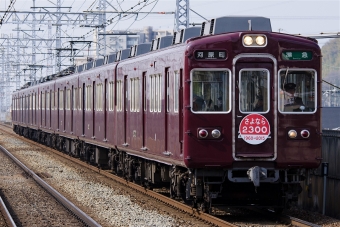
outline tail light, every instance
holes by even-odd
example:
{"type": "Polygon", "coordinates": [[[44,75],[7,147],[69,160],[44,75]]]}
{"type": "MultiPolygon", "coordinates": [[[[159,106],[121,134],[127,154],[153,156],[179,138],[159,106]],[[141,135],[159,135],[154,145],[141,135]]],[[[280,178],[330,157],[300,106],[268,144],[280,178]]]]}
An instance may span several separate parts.
{"type": "Polygon", "coordinates": [[[208,136],[208,131],[204,129],[200,129],[202,130],[199,130],[198,135],[200,138],[207,138],[208,136]]]}
{"type": "Polygon", "coordinates": [[[311,133],[307,130],[302,130],[301,133],[301,137],[305,138],[309,138],[310,134],[311,133]]]}

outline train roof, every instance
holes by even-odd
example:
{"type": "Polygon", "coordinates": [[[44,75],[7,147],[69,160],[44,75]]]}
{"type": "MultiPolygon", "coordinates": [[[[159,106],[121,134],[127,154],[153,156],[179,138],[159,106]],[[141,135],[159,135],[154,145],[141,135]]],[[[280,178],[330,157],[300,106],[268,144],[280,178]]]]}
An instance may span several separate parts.
{"type": "Polygon", "coordinates": [[[201,27],[200,36],[210,35],[214,35],[224,33],[234,32],[241,31],[261,31],[272,32],[271,23],[269,18],[254,16],[224,16],[226,17],[221,17],[213,19],[207,22],[203,22],[201,27]]]}
{"type": "Polygon", "coordinates": [[[174,45],[186,43],[186,41],[192,38],[203,38],[204,36],[208,36],[226,33],[248,31],[253,31],[272,32],[271,23],[269,18],[256,16],[225,16],[216,18],[203,22],[200,27],[191,27],[175,32],[173,36],[166,36],[155,39],[150,43],[146,43],[135,45],[130,48],[121,50],[116,53],[108,55],[103,58],[99,58],[88,62],[81,65],[69,67],[56,74],[50,75],[37,81],[26,83],[21,89],[27,88],[36,84],[55,79],[59,77],[66,76],[75,73],[80,73],[87,70],[104,65],[135,57],[152,51],[156,51],[174,45]]]}

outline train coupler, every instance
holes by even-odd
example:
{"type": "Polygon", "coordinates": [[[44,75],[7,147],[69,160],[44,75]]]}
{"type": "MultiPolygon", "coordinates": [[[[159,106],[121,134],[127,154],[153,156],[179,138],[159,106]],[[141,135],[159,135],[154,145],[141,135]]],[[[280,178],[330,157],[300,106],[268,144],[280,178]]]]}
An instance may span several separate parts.
{"type": "Polygon", "coordinates": [[[253,183],[255,187],[259,187],[260,185],[260,180],[263,180],[267,178],[267,169],[266,169],[262,167],[255,166],[251,168],[247,171],[247,174],[249,178],[253,183]]]}

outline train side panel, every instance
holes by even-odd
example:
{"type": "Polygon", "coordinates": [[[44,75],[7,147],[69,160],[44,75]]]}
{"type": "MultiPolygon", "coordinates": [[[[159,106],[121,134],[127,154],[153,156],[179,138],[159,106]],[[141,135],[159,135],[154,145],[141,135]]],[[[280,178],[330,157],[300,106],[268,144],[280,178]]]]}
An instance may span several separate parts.
{"type": "Polygon", "coordinates": [[[117,124],[117,132],[121,132],[117,146],[126,148],[130,150],[142,151],[143,145],[143,134],[144,128],[143,119],[144,113],[143,98],[142,94],[143,90],[143,72],[147,71],[149,62],[145,61],[139,62],[132,61],[131,63],[127,64],[123,62],[119,64],[117,69],[119,73],[118,72],[117,80],[119,81],[118,85],[118,89],[124,88],[125,97],[121,97],[117,100],[119,104],[124,104],[124,109],[120,108],[119,113],[117,113],[117,122],[121,122],[124,118],[124,123],[117,124]]]}
{"type": "Polygon", "coordinates": [[[116,111],[116,95],[117,97],[116,88],[117,90],[116,83],[116,64],[111,64],[111,65],[103,67],[105,71],[105,77],[107,78],[106,101],[106,137],[107,143],[113,146],[116,144],[117,132],[116,111]]]}
{"type": "Polygon", "coordinates": [[[95,99],[94,97],[95,103],[94,102],[95,111],[94,115],[95,114],[94,118],[95,124],[94,136],[96,141],[102,143],[106,142],[107,133],[107,117],[106,113],[107,109],[107,103],[108,97],[106,97],[107,90],[108,83],[110,76],[107,72],[100,67],[95,69],[93,73],[96,77],[95,78],[96,82],[95,89],[95,99]]]}

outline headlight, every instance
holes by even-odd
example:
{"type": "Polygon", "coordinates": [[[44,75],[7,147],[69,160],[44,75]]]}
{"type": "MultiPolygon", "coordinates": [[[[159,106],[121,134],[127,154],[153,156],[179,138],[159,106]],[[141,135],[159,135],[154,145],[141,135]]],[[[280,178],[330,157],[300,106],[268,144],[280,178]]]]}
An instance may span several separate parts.
{"type": "Polygon", "coordinates": [[[255,41],[256,41],[257,44],[261,46],[263,46],[265,43],[265,38],[262,36],[257,36],[255,41]]]}
{"type": "Polygon", "coordinates": [[[254,47],[261,48],[266,46],[267,44],[267,37],[265,35],[261,34],[248,34],[243,36],[243,46],[248,47],[254,47]]]}
{"type": "Polygon", "coordinates": [[[244,44],[248,46],[252,45],[253,44],[253,40],[251,36],[245,36],[244,39],[244,44]]]}
{"type": "Polygon", "coordinates": [[[219,130],[215,129],[211,132],[212,137],[217,138],[219,138],[221,136],[221,132],[219,130]]]}
{"type": "Polygon", "coordinates": [[[297,132],[294,130],[290,130],[288,133],[289,138],[292,138],[293,139],[297,137],[297,132]]]}

